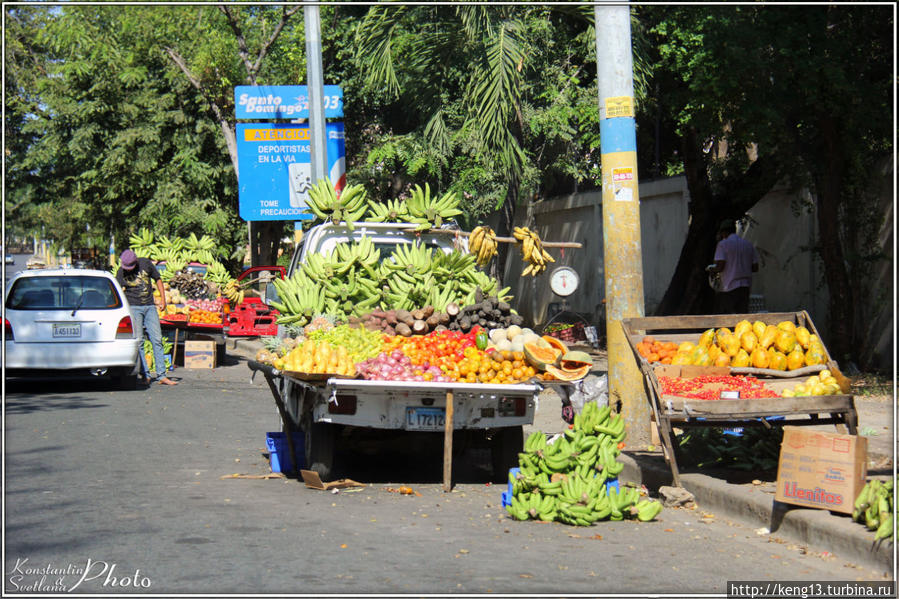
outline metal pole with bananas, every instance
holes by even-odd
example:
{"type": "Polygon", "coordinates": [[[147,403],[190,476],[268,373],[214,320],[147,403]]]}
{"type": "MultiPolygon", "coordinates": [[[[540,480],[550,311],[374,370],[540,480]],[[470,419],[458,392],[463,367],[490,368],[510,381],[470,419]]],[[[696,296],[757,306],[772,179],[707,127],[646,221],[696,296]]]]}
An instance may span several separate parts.
{"type": "Polygon", "coordinates": [[[620,405],[627,424],[629,437],[637,447],[649,444],[650,406],[645,394],[642,377],[620,322],[624,318],[644,316],[643,278],[633,92],[633,73],[629,6],[602,2],[594,6],[601,141],[603,231],[609,383],[611,403],[620,405]]]}

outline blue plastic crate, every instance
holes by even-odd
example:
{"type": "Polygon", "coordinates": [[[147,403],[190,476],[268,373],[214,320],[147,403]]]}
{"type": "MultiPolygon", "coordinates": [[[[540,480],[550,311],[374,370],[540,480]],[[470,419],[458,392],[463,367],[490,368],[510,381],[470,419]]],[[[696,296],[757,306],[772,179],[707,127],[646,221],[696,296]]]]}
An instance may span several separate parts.
{"type": "MultiPolygon", "coordinates": [[[[286,437],[283,432],[270,432],[266,434],[266,444],[270,454],[270,463],[272,472],[276,473],[283,472],[289,472],[292,470],[293,462],[289,453],[289,449],[286,437]]],[[[305,449],[304,434],[298,431],[293,433],[293,439],[294,449],[301,468],[305,467],[305,449]]]]}

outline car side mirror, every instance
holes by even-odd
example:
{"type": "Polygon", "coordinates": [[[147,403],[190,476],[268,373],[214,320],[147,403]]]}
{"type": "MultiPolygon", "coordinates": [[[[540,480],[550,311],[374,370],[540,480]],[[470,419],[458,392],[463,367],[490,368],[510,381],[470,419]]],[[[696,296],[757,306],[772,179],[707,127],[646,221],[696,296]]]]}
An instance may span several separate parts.
{"type": "Polygon", "coordinates": [[[277,302],[280,300],[279,295],[276,288],[274,284],[270,282],[266,284],[264,297],[265,303],[270,305],[273,301],[277,302]]]}

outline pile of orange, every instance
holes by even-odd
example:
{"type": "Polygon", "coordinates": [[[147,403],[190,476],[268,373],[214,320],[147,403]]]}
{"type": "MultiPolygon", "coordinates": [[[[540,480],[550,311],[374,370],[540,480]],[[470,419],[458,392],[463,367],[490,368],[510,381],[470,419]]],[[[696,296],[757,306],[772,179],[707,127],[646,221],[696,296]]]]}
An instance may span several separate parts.
{"type": "Polygon", "coordinates": [[[645,336],[642,341],[636,344],[637,351],[650,363],[656,362],[660,362],[664,364],[671,364],[673,359],[677,352],[679,346],[675,343],[670,341],[666,342],[660,342],[650,336],[645,336]]]}
{"type": "Polygon", "coordinates": [[[195,309],[190,311],[189,320],[190,323],[205,324],[222,324],[223,322],[222,313],[199,309],[195,309]]]}

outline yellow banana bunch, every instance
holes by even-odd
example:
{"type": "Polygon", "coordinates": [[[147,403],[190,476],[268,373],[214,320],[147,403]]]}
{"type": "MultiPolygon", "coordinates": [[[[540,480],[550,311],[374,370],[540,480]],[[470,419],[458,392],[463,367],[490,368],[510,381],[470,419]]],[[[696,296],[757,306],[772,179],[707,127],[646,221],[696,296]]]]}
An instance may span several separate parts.
{"type": "Polygon", "coordinates": [[[544,249],[541,241],[537,233],[525,227],[515,227],[513,234],[515,238],[521,245],[522,259],[530,264],[522,271],[522,276],[530,275],[535,276],[545,271],[547,262],[555,262],[551,255],[544,249]]]}
{"type": "Polygon", "coordinates": [[[238,284],[236,280],[232,279],[222,290],[223,295],[227,298],[232,306],[235,307],[243,301],[245,293],[238,284]]]}
{"type": "Polygon", "coordinates": [[[498,244],[495,233],[489,226],[478,226],[470,233],[468,244],[469,254],[476,256],[476,264],[482,267],[489,263],[492,258],[496,255],[498,244]]]}

